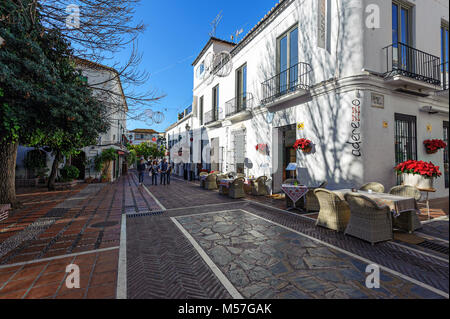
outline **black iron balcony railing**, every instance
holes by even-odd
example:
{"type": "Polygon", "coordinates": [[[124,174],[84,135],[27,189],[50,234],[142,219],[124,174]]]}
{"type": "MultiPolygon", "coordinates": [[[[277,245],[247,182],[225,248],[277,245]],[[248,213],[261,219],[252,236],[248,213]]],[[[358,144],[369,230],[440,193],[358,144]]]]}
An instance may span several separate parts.
{"type": "Polygon", "coordinates": [[[443,90],[448,90],[449,88],[449,61],[445,62],[440,65],[441,77],[441,85],[443,90]]]}
{"type": "Polygon", "coordinates": [[[267,104],[284,95],[290,93],[300,90],[309,90],[310,86],[310,75],[312,71],[310,64],[301,62],[278,74],[262,83],[263,97],[262,104],[267,104]]]}
{"type": "Polygon", "coordinates": [[[247,92],[244,93],[238,96],[227,102],[226,103],[225,107],[226,113],[226,117],[236,114],[242,111],[247,110],[252,108],[254,99],[252,94],[247,92]]]}
{"type": "Polygon", "coordinates": [[[387,70],[384,77],[391,77],[396,75],[400,75],[428,83],[434,85],[440,85],[441,81],[440,62],[440,58],[399,42],[399,43],[392,44],[384,48],[386,54],[387,70]]]}
{"type": "Polygon", "coordinates": [[[217,108],[215,109],[214,109],[205,113],[204,116],[204,121],[205,125],[215,122],[219,120],[219,114],[220,110],[217,108]]]}

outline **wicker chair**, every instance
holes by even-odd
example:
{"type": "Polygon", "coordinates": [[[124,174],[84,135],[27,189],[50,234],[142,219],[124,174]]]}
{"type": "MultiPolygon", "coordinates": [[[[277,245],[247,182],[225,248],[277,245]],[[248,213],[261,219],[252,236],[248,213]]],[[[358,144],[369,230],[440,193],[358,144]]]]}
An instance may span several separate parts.
{"type": "MultiPolygon", "coordinates": [[[[205,188],[205,180],[203,180],[200,178],[200,186],[203,188],[205,188]]],[[[201,177],[202,176],[206,176],[209,174],[205,172],[201,172],[199,175],[201,177]]]]}
{"type": "Polygon", "coordinates": [[[236,199],[240,198],[244,198],[245,196],[244,188],[243,188],[245,180],[243,177],[238,177],[230,184],[229,191],[229,197],[232,198],[236,199]]]}
{"type": "Polygon", "coordinates": [[[227,174],[218,174],[217,177],[216,181],[217,185],[218,187],[220,183],[220,182],[222,179],[226,179],[228,178],[227,174]]]}
{"type": "Polygon", "coordinates": [[[205,189],[210,190],[214,190],[218,189],[217,182],[217,174],[213,173],[214,174],[209,174],[206,179],[205,184],[205,189]]]}
{"type": "Polygon", "coordinates": [[[252,195],[259,196],[263,196],[268,195],[268,192],[266,184],[268,178],[265,176],[261,176],[256,179],[251,188],[251,191],[252,195]]]}
{"type": "MultiPolygon", "coordinates": [[[[399,217],[395,218],[393,216],[393,223],[394,227],[401,229],[407,230],[411,232],[416,230],[422,228],[421,223],[417,215],[416,211],[412,211],[406,212],[401,213],[399,217]]],[[[421,193],[416,187],[410,186],[396,186],[391,189],[389,193],[393,195],[404,197],[411,197],[418,201],[421,199],[421,193]]]]}
{"type": "Polygon", "coordinates": [[[363,191],[367,191],[371,190],[374,192],[380,193],[384,193],[385,189],[383,185],[379,183],[375,182],[371,182],[364,185],[359,189],[363,191]]]}
{"type": "Polygon", "coordinates": [[[318,218],[315,226],[320,226],[341,232],[345,231],[350,218],[350,208],[346,202],[342,200],[334,193],[328,190],[321,188],[317,188],[319,189],[314,190],[314,194],[320,204],[320,209],[318,218]]]}
{"type": "Polygon", "coordinates": [[[329,182],[325,181],[322,183],[317,187],[313,187],[308,189],[308,191],[305,196],[305,210],[309,212],[313,211],[319,211],[320,209],[320,205],[317,197],[315,194],[315,190],[321,188],[325,188],[328,183],[329,182]]]}
{"type": "Polygon", "coordinates": [[[392,219],[390,210],[388,206],[380,206],[373,200],[363,195],[354,193],[345,194],[345,199],[350,207],[351,214],[349,222],[344,234],[353,236],[369,242],[373,245],[376,243],[393,239],[392,219]]]}

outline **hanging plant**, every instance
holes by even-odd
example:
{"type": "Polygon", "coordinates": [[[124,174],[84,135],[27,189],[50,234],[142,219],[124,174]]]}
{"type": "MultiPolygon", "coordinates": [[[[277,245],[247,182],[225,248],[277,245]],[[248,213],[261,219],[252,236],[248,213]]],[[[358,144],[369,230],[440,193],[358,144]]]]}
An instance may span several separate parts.
{"type": "Polygon", "coordinates": [[[312,150],[312,143],[310,140],[303,138],[296,140],[296,141],[293,147],[293,148],[297,150],[301,149],[304,153],[310,153],[312,150]]]}
{"type": "Polygon", "coordinates": [[[440,149],[442,149],[446,147],[447,145],[445,142],[439,139],[434,139],[432,140],[425,140],[424,142],[424,146],[425,144],[427,154],[434,154],[440,149]]]}

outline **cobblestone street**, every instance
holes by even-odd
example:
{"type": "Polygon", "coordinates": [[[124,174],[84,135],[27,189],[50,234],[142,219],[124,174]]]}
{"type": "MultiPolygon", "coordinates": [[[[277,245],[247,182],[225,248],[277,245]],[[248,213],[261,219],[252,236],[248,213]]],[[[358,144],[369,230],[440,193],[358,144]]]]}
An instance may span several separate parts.
{"type": "Polygon", "coordinates": [[[197,183],[173,178],[170,185],[152,186],[150,178],[146,177],[144,187],[138,186],[137,177],[132,173],[111,184],[81,185],[71,192],[56,192],[44,197],[41,193],[22,195],[23,208],[13,211],[9,219],[0,223],[0,298],[126,298],[130,299],[249,298],[448,298],[449,286],[448,249],[448,217],[441,217],[426,223],[416,236],[447,250],[436,250],[435,246],[414,244],[397,239],[373,246],[356,238],[315,226],[315,215],[286,212],[281,203],[249,196],[245,199],[233,200],[214,191],[203,190],[197,183]],[[366,266],[373,263],[380,266],[381,278],[379,290],[366,288],[366,266]],[[80,269],[80,289],[68,289],[66,266],[75,263],[80,269]]]}

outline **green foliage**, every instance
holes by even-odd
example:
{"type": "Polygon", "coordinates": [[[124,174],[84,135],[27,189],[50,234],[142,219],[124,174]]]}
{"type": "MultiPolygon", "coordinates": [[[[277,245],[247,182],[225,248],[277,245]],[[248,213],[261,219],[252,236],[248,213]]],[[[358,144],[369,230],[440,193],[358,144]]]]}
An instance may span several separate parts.
{"type": "Polygon", "coordinates": [[[113,148],[109,148],[102,151],[102,153],[96,156],[94,160],[94,164],[95,168],[96,171],[100,172],[105,169],[105,164],[106,164],[117,159],[118,157],[117,150],[113,148]]]}
{"type": "Polygon", "coordinates": [[[137,161],[137,154],[135,150],[133,149],[132,148],[129,152],[128,157],[127,155],[128,164],[129,166],[134,165],[137,161]]]}
{"type": "Polygon", "coordinates": [[[77,178],[78,178],[79,174],[80,173],[78,168],[74,166],[66,166],[60,170],[61,176],[63,181],[71,181],[77,178]]]}
{"type": "Polygon", "coordinates": [[[150,143],[142,143],[138,145],[133,145],[129,146],[128,150],[132,151],[132,150],[136,152],[137,157],[141,157],[142,156],[145,158],[160,158],[165,156],[166,151],[163,145],[159,149],[156,144],[150,143]]]}

